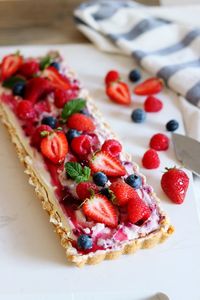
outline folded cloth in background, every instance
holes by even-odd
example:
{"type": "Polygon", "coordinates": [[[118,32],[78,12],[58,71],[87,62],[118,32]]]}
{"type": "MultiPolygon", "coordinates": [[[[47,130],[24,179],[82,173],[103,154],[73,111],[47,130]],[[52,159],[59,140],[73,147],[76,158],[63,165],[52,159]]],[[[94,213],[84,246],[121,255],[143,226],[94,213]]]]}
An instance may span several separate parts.
{"type": "MultiPolygon", "coordinates": [[[[186,125],[187,133],[191,136],[200,140],[200,42],[200,28],[190,25],[170,20],[169,15],[160,17],[157,9],[157,16],[151,14],[151,10],[143,6],[130,1],[123,0],[121,1],[110,0],[106,1],[94,1],[83,4],[76,9],[74,13],[77,26],[97,47],[104,51],[123,53],[127,55],[132,55],[135,60],[147,71],[152,74],[163,78],[168,87],[177,93],[181,95],[180,100],[182,110],[186,125]],[[193,125],[191,128],[191,119],[193,125]]],[[[187,19],[192,18],[189,14],[187,19]]]]}

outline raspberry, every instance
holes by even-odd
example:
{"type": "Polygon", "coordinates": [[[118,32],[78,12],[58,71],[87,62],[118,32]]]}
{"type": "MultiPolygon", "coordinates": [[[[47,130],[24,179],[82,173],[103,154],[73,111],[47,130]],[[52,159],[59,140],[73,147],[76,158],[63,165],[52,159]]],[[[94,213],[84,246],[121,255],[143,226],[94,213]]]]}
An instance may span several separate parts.
{"type": "Polygon", "coordinates": [[[36,115],[33,105],[30,101],[24,100],[23,100],[19,102],[17,106],[17,110],[16,112],[18,117],[22,120],[27,120],[34,119],[36,115]]]}
{"type": "Polygon", "coordinates": [[[46,125],[40,125],[40,126],[36,128],[31,138],[31,145],[36,147],[39,148],[43,137],[41,136],[41,132],[44,131],[51,132],[52,130],[52,128],[50,126],[46,125]]]}
{"type": "Polygon", "coordinates": [[[160,111],[163,107],[163,105],[162,101],[157,98],[153,96],[148,96],[145,101],[144,104],[144,108],[146,112],[156,112],[160,111]]]}
{"type": "Polygon", "coordinates": [[[82,156],[83,155],[88,155],[91,151],[91,145],[90,138],[86,135],[80,135],[80,136],[73,138],[72,142],[71,143],[71,147],[73,151],[77,154],[82,156]]]}
{"type": "Polygon", "coordinates": [[[159,133],[154,135],[153,135],[150,141],[150,148],[151,148],[158,151],[163,151],[168,149],[169,147],[169,139],[166,135],[159,133]]]}
{"type": "Polygon", "coordinates": [[[55,90],[54,97],[54,102],[56,107],[59,108],[64,108],[62,107],[66,104],[65,103],[72,99],[70,97],[69,95],[68,95],[66,91],[58,88],[55,90]]]}
{"type": "Polygon", "coordinates": [[[70,116],[67,122],[67,126],[70,128],[75,129],[79,131],[92,132],[95,130],[95,126],[92,119],[89,117],[80,113],[74,113],[74,114],[70,116]]]}
{"type": "Polygon", "coordinates": [[[122,150],[122,146],[117,140],[111,139],[107,139],[109,140],[106,140],[102,146],[102,151],[108,152],[111,155],[115,157],[119,155],[122,150]]]}
{"type": "Polygon", "coordinates": [[[29,60],[29,61],[23,63],[20,68],[19,73],[24,76],[28,78],[29,78],[35,74],[39,71],[39,63],[37,61],[33,60],[29,60]]]}
{"type": "Polygon", "coordinates": [[[105,80],[105,84],[107,85],[111,83],[112,82],[118,81],[120,78],[119,73],[117,71],[113,70],[109,71],[106,75],[105,80]]]}
{"type": "Polygon", "coordinates": [[[76,188],[76,192],[78,196],[81,200],[85,200],[85,199],[90,197],[92,193],[96,193],[98,192],[98,188],[94,183],[90,182],[82,182],[78,184],[76,188]]]}
{"type": "Polygon", "coordinates": [[[154,169],[158,168],[160,164],[160,160],[158,155],[156,151],[152,149],[147,150],[144,154],[143,159],[142,157],[142,162],[143,166],[147,169],[154,169]]]}

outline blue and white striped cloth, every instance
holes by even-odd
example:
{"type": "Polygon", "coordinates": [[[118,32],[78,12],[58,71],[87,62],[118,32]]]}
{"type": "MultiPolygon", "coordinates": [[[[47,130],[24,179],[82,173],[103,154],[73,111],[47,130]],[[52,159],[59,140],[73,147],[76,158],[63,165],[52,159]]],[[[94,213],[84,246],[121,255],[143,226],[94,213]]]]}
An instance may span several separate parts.
{"type": "Polygon", "coordinates": [[[78,28],[94,43],[102,50],[107,51],[124,53],[131,56],[145,69],[152,74],[163,78],[168,87],[185,98],[196,107],[200,107],[200,28],[196,28],[173,22],[169,20],[149,15],[146,9],[138,5],[131,1],[121,0],[112,0],[104,1],[94,1],[83,4],[76,9],[74,14],[78,28]]]}

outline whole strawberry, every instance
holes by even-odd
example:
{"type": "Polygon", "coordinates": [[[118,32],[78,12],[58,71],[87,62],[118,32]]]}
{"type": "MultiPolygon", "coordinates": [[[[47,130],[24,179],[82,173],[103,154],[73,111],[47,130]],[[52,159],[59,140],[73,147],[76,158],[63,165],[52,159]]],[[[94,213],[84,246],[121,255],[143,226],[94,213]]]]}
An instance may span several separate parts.
{"type": "Polygon", "coordinates": [[[175,167],[174,168],[168,169],[167,170],[163,175],[161,179],[161,186],[166,195],[168,196],[171,201],[177,204],[179,204],[183,203],[188,187],[189,183],[189,179],[186,173],[182,170],[175,167]]]}

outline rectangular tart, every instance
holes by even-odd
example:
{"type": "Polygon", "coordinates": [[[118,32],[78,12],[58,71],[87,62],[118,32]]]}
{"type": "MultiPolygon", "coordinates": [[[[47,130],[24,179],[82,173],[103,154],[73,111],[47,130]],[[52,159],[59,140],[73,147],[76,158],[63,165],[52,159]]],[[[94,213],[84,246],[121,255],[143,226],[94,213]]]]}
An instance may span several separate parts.
{"type": "Polygon", "coordinates": [[[58,52],[49,52],[46,56],[37,58],[25,58],[19,53],[9,55],[3,58],[1,65],[0,116],[9,133],[20,160],[24,164],[25,172],[29,177],[29,183],[34,186],[36,194],[42,203],[42,207],[48,212],[50,219],[60,237],[61,243],[66,252],[67,259],[80,267],[86,264],[95,264],[105,259],[113,259],[123,254],[133,253],[138,249],[151,247],[163,241],[174,232],[166,215],[160,208],[159,200],[140,172],[138,166],[131,160],[131,156],[120,150],[116,157],[106,152],[105,141],[118,140],[94,104],[87,91],[81,85],[76,76],[65,64],[58,52]],[[118,181],[127,188],[132,198],[137,198],[148,211],[148,216],[133,220],[129,217],[128,208],[130,200],[123,206],[119,205],[117,197],[112,188],[118,181]],[[125,183],[127,177],[133,174],[141,179],[141,185],[136,190],[125,183]],[[85,183],[89,184],[89,188],[84,191],[85,183]]]}

